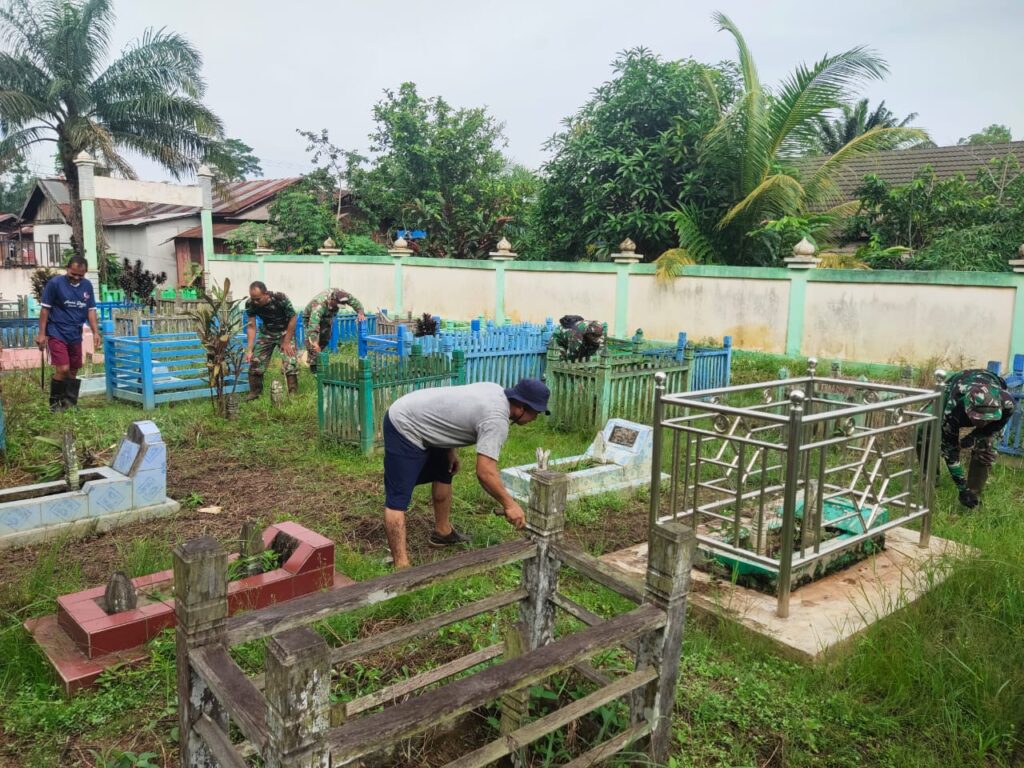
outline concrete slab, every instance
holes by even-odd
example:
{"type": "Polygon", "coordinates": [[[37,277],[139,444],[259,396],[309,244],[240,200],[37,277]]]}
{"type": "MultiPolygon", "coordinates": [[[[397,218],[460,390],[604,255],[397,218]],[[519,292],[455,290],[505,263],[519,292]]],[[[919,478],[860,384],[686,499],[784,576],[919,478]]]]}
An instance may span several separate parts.
{"type": "MultiPolygon", "coordinates": [[[[136,508],[70,521],[66,523],[35,527],[29,530],[11,531],[0,528],[0,551],[10,548],[34,545],[53,540],[81,538],[134,522],[144,521],[174,514],[180,509],[180,503],[166,497],[163,502],[142,508],[136,508]]],[[[131,494],[130,484],[127,484],[129,499],[131,494]]]]}
{"type": "MultiPolygon", "coordinates": [[[[865,628],[913,602],[946,578],[952,559],[969,556],[973,550],[961,544],[933,536],[928,548],[917,547],[918,533],[904,528],[896,528],[886,532],[886,550],[848,568],[801,587],[792,593],[789,618],[777,618],[775,597],[716,578],[693,568],[689,604],[702,614],[735,622],[752,633],[773,641],[786,656],[802,661],[817,661],[840,649],[865,628]]],[[[643,543],[600,558],[634,577],[645,578],[648,544],[643,543]]]]}

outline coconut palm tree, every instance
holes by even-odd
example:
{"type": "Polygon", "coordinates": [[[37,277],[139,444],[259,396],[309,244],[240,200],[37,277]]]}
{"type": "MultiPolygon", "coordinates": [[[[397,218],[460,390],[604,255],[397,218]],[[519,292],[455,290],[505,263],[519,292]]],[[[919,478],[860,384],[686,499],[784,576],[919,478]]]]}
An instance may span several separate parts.
{"type": "MultiPolygon", "coordinates": [[[[883,100],[872,112],[868,111],[869,102],[865,97],[852,106],[843,103],[839,108],[841,115],[830,120],[826,115],[819,115],[816,120],[817,126],[817,141],[820,151],[827,154],[835,153],[851,140],[875,127],[905,127],[917,117],[917,113],[912,113],[900,120],[886,107],[883,100]]],[[[889,148],[899,148],[899,143],[889,148]]]]}
{"type": "Polygon", "coordinates": [[[199,53],[187,40],[173,32],[149,30],[105,67],[114,18],[111,0],[10,0],[0,11],[0,169],[36,144],[55,142],[58,165],[67,180],[71,201],[69,213],[75,251],[82,253],[82,232],[78,172],[73,160],[82,150],[90,153],[112,172],[131,179],[136,176],[121,152],[128,150],[157,161],[177,178],[193,169],[222,135],[221,122],[201,101],[205,91],[199,53]]]}
{"type": "MultiPolygon", "coordinates": [[[[761,83],[755,62],[740,31],[728,17],[718,12],[714,17],[720,31],[729,32],[736,41],[742,86],[740,97],[724,110],[718,122],[701,143],[704,155],[725,158],[732,168],[735,202],[714,216],[684,204],[672,214],[682,248],[694,262],[757,263],[756,243],[746,235],[764,222],[786,215],[798,215],[810,208],[827,208],[839,201],[835,178],[850,159],[891,145],[896,140],[926,138],[919,129],[875,126],[849,141],[802,178],[791,162],[815,141],[818,117],[849,102],[852,89],[865,80],[879,79],[887,72],[885,62],[863,46],[832,56],[827,55],[811,66],[801,65],[773,91],[761,83]]],[[[676,250],[673,258],[658,261],[659,272],[677,273],[681,254],[676,250]]],[[[831,208],[829,213],[844,214],[848,205],[831,208]]]]}

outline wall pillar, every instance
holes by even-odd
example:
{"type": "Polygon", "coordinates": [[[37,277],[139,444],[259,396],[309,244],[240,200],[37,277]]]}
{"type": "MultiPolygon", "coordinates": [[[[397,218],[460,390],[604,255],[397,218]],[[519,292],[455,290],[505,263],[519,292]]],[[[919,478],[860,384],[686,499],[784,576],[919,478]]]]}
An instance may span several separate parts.
{"type": "Polygon", "coordinates": [[[793,256],[784,259],[792,275],[790,283],[786,343],[786,354],[790,356],[799,356],[801,352],[805,312],[806,292],[809,270],[817,267],[820,261],[815,255],[815,246],[805,238],[793,247],[793,256]]]}
{"type": "MultiPolygon", "coordinates": [[[[213,205],[212,188],[213,173],[207,165],[201,165],[197,171],[197,180],[202,193],[201,222],[203,258],[204,271],[209,268],[207,266],[214,256],[214,247],[212,209],[213,205]]],[[[185,276],[180,274],[178,282],[185,276]]]]}
{"type": "Polygon", "coordinates": [[[508,262],[515,259],[517,254],[511,251],[511,243],[503,236],[496,246],[497,250],[489,253],[490,260],[495,262],[495,322],[498,326],[506,322],[505,304],[505,270],[508,262]]]}
{"type": "Polygon", "coordinates": [[[633,241],[627,237],[619,244],[620,252],[612,254],[612,259],[616,266],[616,281],[615,314],[613,330],[613,335],[620,338],[624,338],[631,335],[628,330],[627,322],[628,314],[629,276],[632,270],[632,266],[641,260],[642,256],[636,253],[636,247],[633,241]]]}
{"type": "Polygon", "coordinates": [[[79,190],[83,231],[83,240],[82,247],[88,264],[87,276],[98,291],[99,287],[99,268],[97,246],[95,198],[94,168],[96,161],[91,155],[83,151],[77,155],[74,161],[77,167],[79,178],[79,190]]]}
{"type": "Polygon", "coordinates": [[[265,257],[273,253],[272,249],[267,247],[265,241],[259,238],[254,249],[254,254],[257,260],[257,280],[265,283],[266,279],[265,261],[265,257]]]}
{"type": "Polygon", "coordinates": [[[1007,362],[1011,365],[1015,354],[1024,354],[1024,243],[1018,250],[1018,258],[1009,260],[1009,263],[1015,274],[1016,287],[1011,331],[1010,348],[1007,362]]]}
{"type": "Polygon", "coordinates": [[[340,252],[332,238],[328,237],[324,242],[322,247],[318,251],[322,258],[323,273],[322,276],[324,290],[328,290],[331,288],[330,271],[330,261],[331,257],[340,253],[340,252]]]}
{"type": "Polygon", "coordinates": [[[404,312],[403,301],[403,268],[402,261],[404,257],[413,252],[408,246],[407,241],[400,236],[395,242],[393,247],[389,250],[394,260],[394,308],[396,319],[404,312]]]}

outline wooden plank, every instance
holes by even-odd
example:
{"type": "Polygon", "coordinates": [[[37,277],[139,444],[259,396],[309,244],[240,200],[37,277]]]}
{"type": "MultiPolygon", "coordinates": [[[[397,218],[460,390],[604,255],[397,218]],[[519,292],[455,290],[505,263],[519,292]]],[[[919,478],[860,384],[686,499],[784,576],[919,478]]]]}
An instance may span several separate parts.
{"type": "Polygon", "coordinates": [[[248,768],[246,761],[231,742],[227,734],[218,727],[207,715],[203,714],[196,722],[194,728],[205,744],[208,751],[220,768],[248,768]]]}
{"type": "Polygon", "coordinates": [[[332,665],[358,659],[391,645],[434,632],[441,628],[520,601],[528,595],[525,589],[514,589],[471,603],[448,612],[436,615],[415,623],[400,627],[339,647],[332,652],[331,661],[332,665]]]}
{"type": "Polygon", "coordinates": [[[199,648],[189,654],[190,662],[245,737],[262,752],[267,744],[267,703],[265,697],[252,683],[232,659],[224,646],[214,644],[199,648]]]}
{"type": "Polygon", "coordinates": [[[495,644],[422,673],[346,703],[345,708],[346,719],[365,711],[389,702],[465,671],[499,656],[505,651],[505,642],[495,644]]]}
{"type": "MultiPolygon", "coordinates": [[[[589,626],[594,626],[606,620],[605,618],[591,611],[578,603],[563,595],[556,592],[550,599],[552,603],[589,626]]],[[[629,650],[636,653],[636,643],[632,642],[625,645],[629,650]]]]}
{"type": "Polygon", "coordinates": [[[612,701],[617,699],[644,685],[657,677],[657,672],[651,666],[610,682],[600,689],[520,728],[472,752],[446,764],[443,768],[481,768],[532,743],[550,733],[612,701]]]}
{"type": "Polygon", "coordinates": [[[642,722],[616,735],[563,766],[562,768],[592,768],[606,759],[622,750],[651,732],[651,727],[647,722],[642,722]]]}
{"type": "Polygon", "coordinates": [[[555,555],[559,560],[593,580],[628,599],[638,603],[642,601],[644,592],[642,582],[626,575],[617,569],[580,550],[568,547],[562,543],[554,543],[555,555]]]}
{"type": "Polygon", "coordinates": [[[533,557],[536,551],[534,543],[521,538],[485,549],[471,551],[411,569],[406,569],[371,580],[330,591],[315,593],[251,612],[239,614],[227,620],[227,645],[234,645],[321,620],[331,615],[373,605],[434,584],[445,583],[533,557]]]}
{"type": "Polygon", "coordinates": [[[333,759],[343,763],[397,741],[414,735],[494,699],[505,691],[531,685],[571,665],[617,646],[641,634],[662,627],[666,620],[665,613],[654,606],[646,604],[597,626],[558,640],[520,657],[494,665],[478,673],[377,713],[353,720],[331,730],[328,737],[333,759]]]}

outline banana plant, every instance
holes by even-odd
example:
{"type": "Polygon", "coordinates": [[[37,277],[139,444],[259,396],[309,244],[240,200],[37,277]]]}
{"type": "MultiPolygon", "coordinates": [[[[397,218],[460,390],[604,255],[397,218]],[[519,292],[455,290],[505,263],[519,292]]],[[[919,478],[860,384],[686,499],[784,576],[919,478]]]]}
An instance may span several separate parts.
{"type": "Polygon", "coordinates": [[[230,280],[226,279],[222,288],[215,284],[203,292],[198,306],[190,315],[194,322],[197,335],[206,352],[206,366],[211,395],[216,412],[226,418],[228,394],[235,394],[244,359],[244,345],[237,339],[243,328],[243,314],[240,306],[243,300],[231,299],[230,280]],[[226,391],[230,380],[230,393],[226,391]]]}

